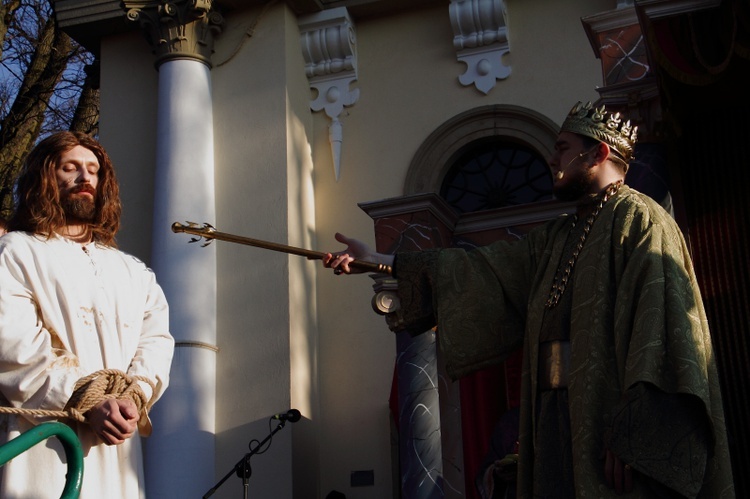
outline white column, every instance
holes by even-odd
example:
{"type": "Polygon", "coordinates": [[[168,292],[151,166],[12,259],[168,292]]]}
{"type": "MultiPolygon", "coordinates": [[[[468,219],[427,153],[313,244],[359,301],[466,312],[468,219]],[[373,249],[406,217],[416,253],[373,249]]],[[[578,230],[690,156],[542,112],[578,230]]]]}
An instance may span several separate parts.
{"type": "Polygon", "coordinates": [[[157,136],[157,165],[155,175],[155,203],[152,265],[169,301],[171,331],[177,343],[169,388],[152,413],[155,433],[147,439],[147,495],[148,499],[201,497],[214,483],[216,348],[216,312],[217,290],[215,245],[187,244],[191,236],[172,233],[172,222],[215,223],[213,125],[210,68],[196,59],[171,59],[159,66],[157,136]]]}

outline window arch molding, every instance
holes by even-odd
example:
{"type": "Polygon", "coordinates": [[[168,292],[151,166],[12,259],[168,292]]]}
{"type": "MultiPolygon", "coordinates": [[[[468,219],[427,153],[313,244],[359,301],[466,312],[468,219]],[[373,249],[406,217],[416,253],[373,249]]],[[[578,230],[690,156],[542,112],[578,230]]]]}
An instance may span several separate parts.
{"type": "Polygon", "coordinates": [[[510,105],[490,105],[472,109],[455,116],[441,125],[427,137],[415,154],[408,169],[404,186],[404,195],[440,191],[441,184],[460,150],[465,146],[477,140],[495,137],[516,140],[536,150],[545,158],[551,157],[560,126],[542,114],[523,107],[510,105]]]}

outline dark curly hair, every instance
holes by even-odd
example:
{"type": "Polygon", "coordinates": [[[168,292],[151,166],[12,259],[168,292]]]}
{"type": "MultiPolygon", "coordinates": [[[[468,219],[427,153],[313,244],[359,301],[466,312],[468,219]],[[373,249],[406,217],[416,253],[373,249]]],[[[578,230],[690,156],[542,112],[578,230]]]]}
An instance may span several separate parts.
{"type": "Polygon", "coordinates": [[[66,217],[60,203],[60,195],[55,174],[60,159],[64,153],[77,146],[81,146],[93,152],[99,163],[95,219],[87,226],[94,241],[110,246],[116,246],[115,236],[119,229],[122,209],[119,194],[119,188],[111,160],[102,146],[93,138],[83,133],[64,131],[50,135],[39,143],[29,154],[25,161],[16,185],[17,206],[14,213],[8,222],[8,231],[24,231],[43,235],[50,237],[54,231],[67,225],[66,217]]]}

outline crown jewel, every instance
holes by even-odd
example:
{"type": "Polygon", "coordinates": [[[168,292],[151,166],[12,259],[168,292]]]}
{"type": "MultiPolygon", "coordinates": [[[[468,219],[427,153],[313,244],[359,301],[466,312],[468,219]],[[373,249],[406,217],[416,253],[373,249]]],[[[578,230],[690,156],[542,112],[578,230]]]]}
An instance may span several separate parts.
{"type": "Polygon", "coordinates": [[[629,120],[624,122],[620,113],[607,113],[605,106],[596,108],[589,102],[585,104],[579,102],[571,109],[560,130],[590,137],[605,143],[612,148],[627,162],[633,160],[633,151],[637,136],[637,126],[632,126],[629,120]]]}

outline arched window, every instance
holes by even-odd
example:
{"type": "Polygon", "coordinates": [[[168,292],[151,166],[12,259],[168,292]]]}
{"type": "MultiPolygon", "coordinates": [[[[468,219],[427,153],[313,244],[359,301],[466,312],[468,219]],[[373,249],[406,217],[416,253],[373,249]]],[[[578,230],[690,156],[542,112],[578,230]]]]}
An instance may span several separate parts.
{"type": "Polygon", "coordinates": [[[464,213],[551,200],[552,179],[545,160],[553,154],[558,127],[555,123],[537,112],[517,106],[495,105],[476,108],[458,115],[444,123],[427,138],[415,155],[408,171],[404,191],[405,195],[428,192],[438,193],[459,212],[464,213]]]}
{"type": "Polygon", "coordinates": [[[460,150],[455,160],[443,179],[439,194],[459,213],[465,213],[551,200],[552,196],[552,181],[546,160],[535,150],[525,144],[502,137],[494,137],[474,141],[460,150]]]}

